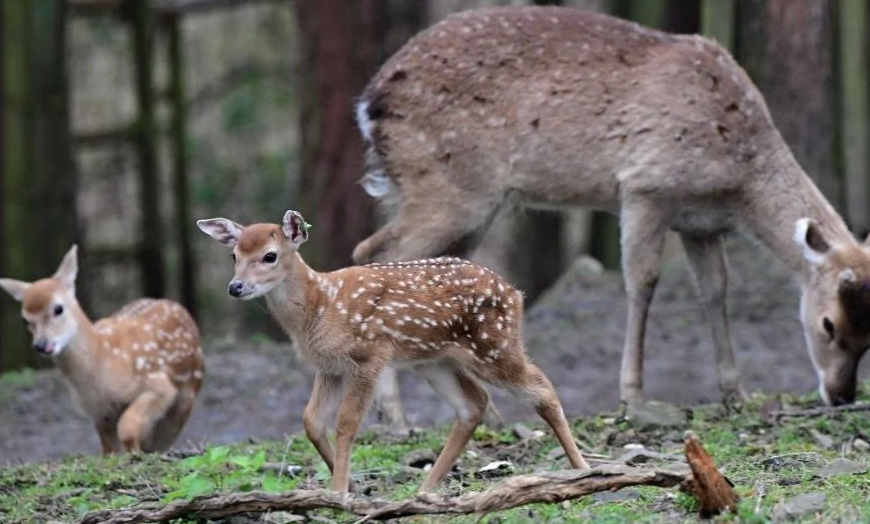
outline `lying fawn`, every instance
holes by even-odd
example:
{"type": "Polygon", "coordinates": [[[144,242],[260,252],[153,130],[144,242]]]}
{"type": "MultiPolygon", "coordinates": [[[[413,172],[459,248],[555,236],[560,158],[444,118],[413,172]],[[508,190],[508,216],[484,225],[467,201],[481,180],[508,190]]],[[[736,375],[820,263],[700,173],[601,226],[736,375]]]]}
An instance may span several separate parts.
{"type": "Polygon", "coordinates": [[[9,279],[0,279],[0,287],[22,304],[22,317],[33,337],[33,346],[40,354],[53,358],[71,392],[77,408],[94,421],[104,454],[125,451],[133,452],[165,450],[173,443],[188,419],[203,379],[203,362],[196,323],[182,306],[169,300],[139,299],[127,305],[112,316],[92,323],[79,305],[75,293],[75,283],[78,269],[77,246],[73,245],[52,277],[30,283],[9,279]]]}
{"type": "Polygon", "coordinates": [[[420,489],[431,490],[445,476],[480,422],[489,399],[479,380],[504,387],[532,403],[541,417],[550,425],[574,468],[588,468],[577,448],[557,396],[549,380],[525,355],[522,340],[522,295],[489,270],[454,257],[346,268],[326,274],[313,271],[296,251],[308,238],[307,227],[300,213],[287,210],[281,224],[255,224],[245,227],[223,217],[197,221],[200,230],[234,250],[235,274],[229,285],[229,294],[244,301],[264,296],[271,314],[287,332],[301,356],[316,366],[313,394],[302,416],[306,433],[333,474],[332,489],[348,491],[351,446],[371,402],[378,376],[387,365],[408,367],[427,381],[454,409],[457,417],[442,451],[420,489]],[[326,422],[337,410],[335,452],[326,437],[326,422]]]}
{"type": "MultiPolygon", "coordinates": [[[[855,399],[857,366],[870,341],[870,289],[870,248],[854,239],[844,222],[797,163],[775,126],[761,94],[727,51],[712,41],[695,35],[672,35],[602,14],[560,7],[508,7],[467,11],[450,17],[413,38],[385,64],[368,85],[357,106],[357,119],[368,148],[364,189],[394,210],[392,220],[357,246],[352,257],[358,263],[432,257],[483,233],[497,210],[513,202],[546,207],[588,206],[620,215],[622,263],[629,304],[620,380],[622,402],[641,400],[644,335],[648,311],[657,281],[666,230],[679,234],[712,330],[719,387],[726,401],[744,397],[729,333],[725,302],[727,277],[722,237],[737,229],[754,236],[798,276],[802,286],[801,319],[823,399],[830,404],[851,403],[855,399]]],[[[395,396],[383,410],[400,425],[405,417],[395,396]]]]}

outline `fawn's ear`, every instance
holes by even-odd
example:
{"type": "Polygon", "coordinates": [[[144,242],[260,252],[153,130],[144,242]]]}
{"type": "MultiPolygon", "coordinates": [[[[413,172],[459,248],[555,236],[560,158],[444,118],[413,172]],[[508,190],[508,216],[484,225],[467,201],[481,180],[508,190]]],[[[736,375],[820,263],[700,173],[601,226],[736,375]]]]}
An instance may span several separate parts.
{"type": "Polygon", "coordinates": [[[74,288],[78,270],[77,245],[73,244],[64,257],[52,278],[61,281],[67,288],[74,288]]]}
{"type": "Polygon", "coordinates": [[[0,287],[17,301],[22,302],[24,295],[31,284],[26,282],[12,279],[0,279],[0,287]]]}
{"type": "Polygon", "coordinates": [[[223,218],[215,218],[211,219],[198,220],[197,225],[203,232],[225,245],[232,247],[237,244],[241,235],[243,227],[237,223],[231,220],[223,218]]]}
{"type": "Polygon", "coordinates": [[[815,220],[808,218],[802,218],[796,221],[794,238],[795,242],[803,248],[803,253],[806,260],[813,265],[818,265],[824,262],[831,249],[830,245],[823,235],[818,224],[815,220]]]}
{"type": "Polygon", "coordinates": [[[312,226],[307,223],[299,212],[291,210],[287,210],[283,218],[282,225],[282,230],[285,236],[296,246],[300,245],[308,240],[308,229],[312,226]]]}

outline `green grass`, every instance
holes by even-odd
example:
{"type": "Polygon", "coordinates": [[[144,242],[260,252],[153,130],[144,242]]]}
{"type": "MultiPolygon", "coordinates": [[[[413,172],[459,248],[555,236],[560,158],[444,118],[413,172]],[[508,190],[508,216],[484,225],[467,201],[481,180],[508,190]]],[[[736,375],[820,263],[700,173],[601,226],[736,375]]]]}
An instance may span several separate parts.
{"type": "MultiPolygon", "coordinates": [[[[93,509],[130,507],[143,502],[166,502],[220,492],[259,490],[271,492],[328,486],[329,474],[310,443],[301,435],[285,441],[210,447],[203,453],[182,459],[156,455],[103,457],[73,456],[61,461],[0,469],[0,522],[35,523],[48,520],[73,521],[93,509]],[[302,467],[295,476],[262,470],[265,463],[284,463],[302,467]]],[[[736,515],[720,516],[711,522],[770,523],[775,506],[792,496],[818,490],[827,495],[824,517],[808,516],[803,522],[867,522],[870,518],[870,475],[845,475],[822,479],[817,476],[818,467],[840,456],[865,463],[870,462],[868,451],[844,451],[839,447],[857,436],[865,440],[870,433],[870,416],[866,413],[841,413],[824,418],[796,419],[780,424],[766,422],[759,413],[764,398],[756,398],[735,414],[716,406],[695,408],[690,426],[743,499],[736,515]],[[810,433],[812,428],[835,439],[833,449],[822,449],[810,433]]],[[[632,489],[624,500],[600,501],[591,496],[565,504],[538,504],[485,516],[483,522],[549,523],[579,521],[601,524],[628,522],[653,523],[698,522],[695,499],[674,489],[643,487],[632,489]]],[[[368,432],[360,436],[353,455],[354,482],[362,493],[395,500],[413,495],[426,473],[406,467],[403,462],[408,453],[420,449],[439,450],[447,428],[440,428],[399,443],[368,432]]],[[[460,474],[444,483],[442,490],[452,495],[485,489],[493,481],[476,479],[471,473],[491,460],[512,460],[519,473],[566,468],[565,458],[546,459],[557,443],[551,438],[520,442],[509,431],[499,432],[482,427],[477,430],[469,452],[463,455],[459,465],[460,474]]],[[[595,446],[595,452],[618,458],[627,442],[639,442],[654,450],[671,451],[682,437],[682,430],[638,432],[613,415],[590,417],[575,421],[576,435],[595,446]]],[[[454,517],[416,517],[413,522],[475,523],[475,516],[454,517]]],[[[320,514],[338,522],[354,522],[354,517],[325,510],[320,514]]],[[[784,404],[797,408],[813,400],[782,397],[784,404]]]]}

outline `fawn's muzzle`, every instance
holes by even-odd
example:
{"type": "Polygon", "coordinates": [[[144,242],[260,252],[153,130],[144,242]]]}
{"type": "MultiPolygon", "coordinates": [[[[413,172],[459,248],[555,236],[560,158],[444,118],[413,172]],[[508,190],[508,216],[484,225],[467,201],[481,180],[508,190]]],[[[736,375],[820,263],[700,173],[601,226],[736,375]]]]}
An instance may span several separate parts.
{"type": "Polygon", "coordinates": [[[35,339],[33,346],[36,351],[42,354],[47,354],[49,353],[48,349],[49,343],[47,339],[42,337],[36,340],[35,339]]]}
{"type": "Polygon", "coordinates": [[[235,297],[239,297],[242,293],[243,286],[244,286],[243,282],[231,282],[228,287],[228,292],[231,296],[235,297]]]}

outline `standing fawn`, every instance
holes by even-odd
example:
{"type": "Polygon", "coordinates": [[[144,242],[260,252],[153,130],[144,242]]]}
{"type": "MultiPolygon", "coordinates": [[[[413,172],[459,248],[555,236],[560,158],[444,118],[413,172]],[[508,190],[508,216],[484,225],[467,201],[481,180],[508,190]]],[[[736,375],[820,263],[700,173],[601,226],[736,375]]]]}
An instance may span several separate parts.
{"type": "Polygon", "coordinates": [[[228,287],[229,294],[244,301],[265,296],[269,311],[285,330],[302,357],[314,364],[316,372],[312,396],[302,416],[306,433],[333,474],[332,485],[336,491],[348,491],[351,446],[371,401],[379,374],[388,366],[408,367],[424,379],[455,409],[456,419],[442,451],[420,489],[430,491],[445,476],[481,421],[489,397],[479,380],[504,387],[531,403],[550,426],[575,469],[588,467],[577,448],[556,393],[544,373],[527,359],[522,342],[522,295],[489,270],[454,257],[346,268],[326,274],[313,271],[296,251],[308,238],[307,226],[299,212],[287,211],[281,224],[255,224],[245,227],[223,217],[196,222],[203,232],[233,249],[235,274],[228,287]],[[333,417],[337,408],[335,452],[326,437],[327,419],[333,417]]]}
{"type": "Polygon", "coordinates": [[[73,245],[52,277],[30,283],[0,278],[0,286],[16,300],[22,302],[22,317],[33,337],[33,346],[40,354],[53,358],[70,390],[77,408],[93,420],[100,438],[103,453],[162,451],[173,443],[189,417],[203,379],[203,363],[197,326],[186,310],[178,304],[168,300],[140,299],[127,305],[112,316],[92,323],[81,308],[75,296],[75,282],[78,270],[77,246],[73,245]]]}
{"type": "MultiPolygon", "coordinates": [[[[641,400],[644,336],[649,306],[656,286],[666,230],[679,233],[711,328],[719,386],[726,402],[744,397],[729,333],[726,310],[726,268],[722,239],[726,233],[739,229],[755,237],[798,276],[802,287],[801,316],[806,340],[824,401],[830,405],[854,402],[858,364],[870,341],[870,247],[855,240],[844,222],[797,163],[774,124],[761,94],[728,52],[714,42],[700,36],[667,34],[606,15],[560,7],[509,7],[466,11],[452,16],[408,41],[374,76],[357,104],[357,121],[368,148],[363,188],[394,211],[391,221],[357,246],[352,257],[359,263],[435,256],[481,234],[499,209],[513,202],[540,207],[586,206],[620,215],[622,263],[629,304],[620,379],[620,396],[623,403],[641,400]]],[[[387,415],[400,425],[405,419],[397,396],[380,399],[387,415]]]]}

